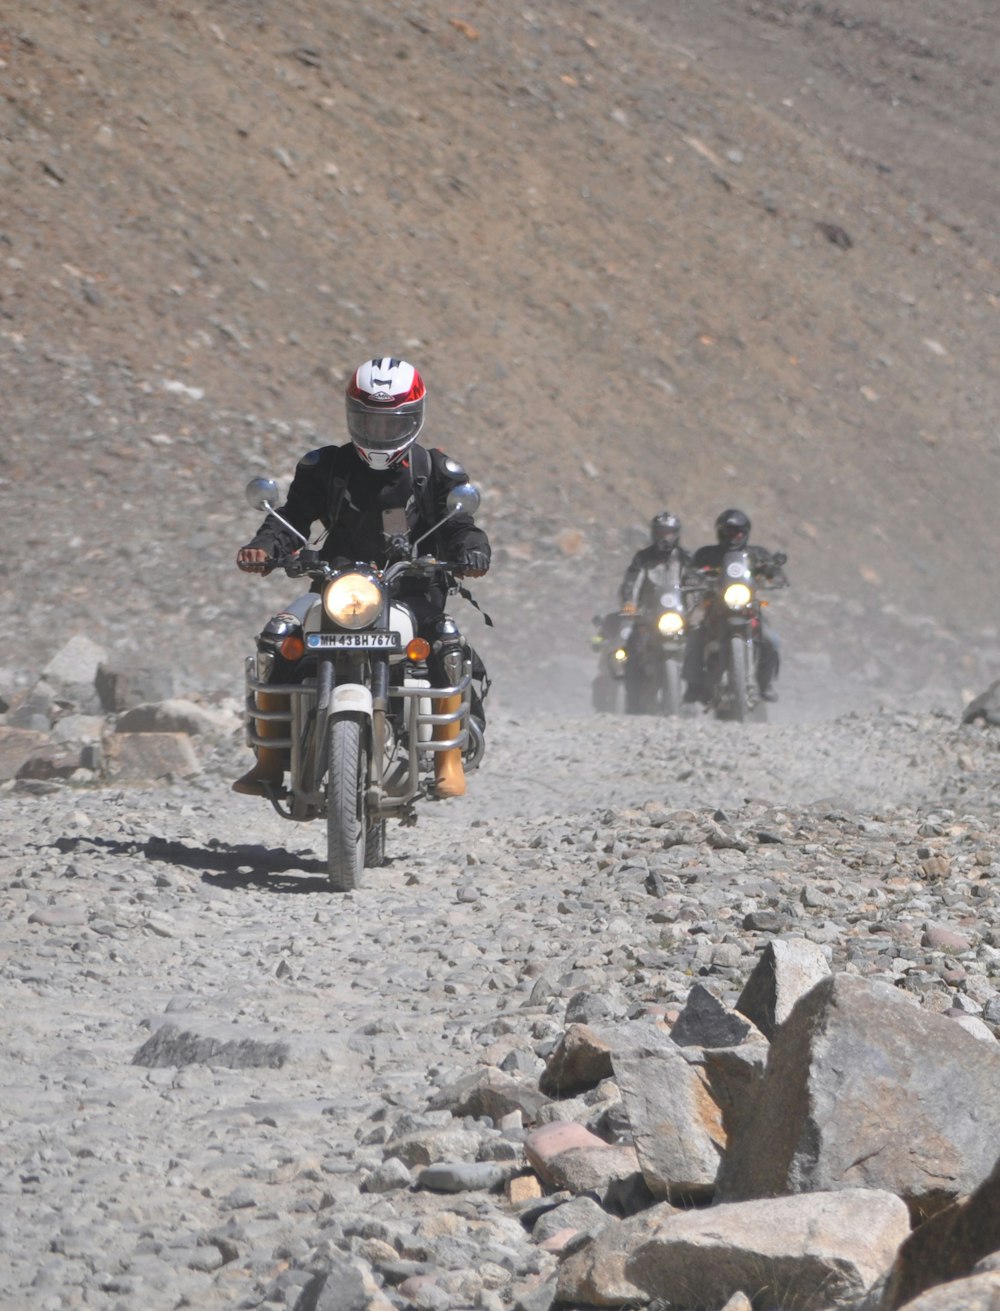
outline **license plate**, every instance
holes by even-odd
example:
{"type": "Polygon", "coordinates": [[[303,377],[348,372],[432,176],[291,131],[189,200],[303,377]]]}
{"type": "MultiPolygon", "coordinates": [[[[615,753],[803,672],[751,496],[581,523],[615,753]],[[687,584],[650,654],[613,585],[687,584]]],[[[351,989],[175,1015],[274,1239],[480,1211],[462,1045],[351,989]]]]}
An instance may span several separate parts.
{"type": "Polygon", "coordinates": [[[310,633],[306,635],[306,646],[311,649],[324,649],[379,650],[397,651],[401,649],[400,633],[381,631],[366,631],[354,633],[310,633]]]}

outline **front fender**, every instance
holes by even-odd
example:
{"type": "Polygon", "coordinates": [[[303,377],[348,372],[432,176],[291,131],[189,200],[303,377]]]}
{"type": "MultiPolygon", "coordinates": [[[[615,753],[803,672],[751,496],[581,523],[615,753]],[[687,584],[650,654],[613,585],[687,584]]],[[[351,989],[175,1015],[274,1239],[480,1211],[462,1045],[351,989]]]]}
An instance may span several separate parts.
{"type": "Polygon", "coordinates": [[[328,718],[340,714],[350,714],[361,715],[371,719],[373,712],[373,699],[370,689],[360,684],[347,683],[335,686],[327,711],[328,718]]]}

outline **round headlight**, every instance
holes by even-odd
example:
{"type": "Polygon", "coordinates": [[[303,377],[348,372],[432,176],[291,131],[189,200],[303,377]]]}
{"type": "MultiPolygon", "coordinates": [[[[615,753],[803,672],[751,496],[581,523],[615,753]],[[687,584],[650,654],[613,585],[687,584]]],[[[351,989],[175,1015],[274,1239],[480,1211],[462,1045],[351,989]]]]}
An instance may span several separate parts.
{"type": "Polygon", "coordinates": [[[383,592],[377,581],[369,575],[352,572],[340,575],[327,584],[323,593],[323,605],[326,616],[333,622],[347,629],[361,629],[374,623],[381,611],[383,592]]]}
{"type": "Polygon", "coordinates": [[[616,662],[623,663],[627,661],[627,652],[623,647],[619,647],[614,650],[613,657],[616,662]]]}
{"type": "Polygon", "coordinates": [[[676,636],[683,631],[685,622],[683,616],[675,611],[666,611],[661,613],[657,622],[657,628],[661,635],[668,636],[676,636]]]}
{"type": "Polygon", "coordinates": [[[730,584],[724,591],[723,598],[726,605],[733,609],[741,609],[749,605],[752,599],[752,592],[750,587],[744,582],[730,584]]]}

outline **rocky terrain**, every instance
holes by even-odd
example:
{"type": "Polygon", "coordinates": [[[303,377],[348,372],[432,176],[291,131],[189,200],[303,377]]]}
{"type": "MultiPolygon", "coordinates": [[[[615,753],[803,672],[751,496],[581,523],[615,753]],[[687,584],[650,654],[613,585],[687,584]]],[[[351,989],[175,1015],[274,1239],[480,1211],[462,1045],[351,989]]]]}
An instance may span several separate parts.
{"type": "MultiPolygon", "coordinates": [[[[210,708],[180,698],[107,715],[63,716],[64,737],[7,726],[0,743],[8,753],[34,742],[33,764],[2,785],[5,1039],[1,1242],[8,1262],[2,1307],[262,1307],[519,1311],[614,1306],[850,1308],[895,1309],[900,1287],[919,1290],[964,1275],[997,1246],[995,1196],[977,1230],[952,1208],[988,1176],[1000,1126],[1000,827],[995,800],[1000,740],[993,724],[903,710],[778,726],[550,713],[490,720],[490,749],[464,800],[425,805],[415,828],[389,827],[389,860],[354,894],[334,898],[326,886],[323,831],[284,823],[264,803],[227,792],[244,756],[235,703],[210,708]],[[821,1141],[785,1180],[766,1180],[754,1152],[774,1161],[796,1146],[766,1146],[779,1124],[793,1131],[805,1068],[810,1080],[811,1122],[821,1141]],[[832,997],[830,1048],[795,1054],[797,998],[823,980],[843,990],[832,997]],[[909,1223],[943,1216],[965,1236],[903,1259],[909,1223]],[[71,743],[99,724],[91,770],[71,743]],[[697,1239],[669,1230],[703,1216],[713,1237],[697,1239]]],[[[50,687],[80,687],[85,653],[78,645],[45,671],[50,687]]],[[[976,1306],[963,1290],[949,1311],[976,1306]]]]}
{"type": "Polygon", "coordinates": [[[988,1],[921,0],[891,14],[871,0],[688,0],[527,9],[388,0],[373,13],[343,0],[131,6],[23,0],[0,16],[0,592],[12,629],[0,661],[1,986],[5,1061],[0,1066],[0,1308],[291,1308],[298,1311],[580,1311],[599,1306],[675,1311],[979,1311],[998,1298],[1000,708],[964,724],[962,708],[998,678],[991,547],[998,465],[997,17],[988,1]],[[428,380],[430,439],[463,459],[482,490],[496,566],[474,591],[496,625],[455,601],[492,674],[486,758],[463,801],[425,805],[415,828],[389,827],[389,863],[347,898],[328,893],[321,830],[290,825],[227,785],[247,764],[239,720],[242,658],[288,583],[237,576],[232,555],[257,524],[242,485],[263,470],[285,480],[302,450],[342,437],[342,384],[357,361],[382,350],[408,353],[428,380]],[[782,639],[781,698],[766,725],[598,716],[590,710],[591,633],[652,513],[669,504],[695,547],[726,504],[749,510],[759,542],[788,552],[791,584],[770,611],[782,639]]]}

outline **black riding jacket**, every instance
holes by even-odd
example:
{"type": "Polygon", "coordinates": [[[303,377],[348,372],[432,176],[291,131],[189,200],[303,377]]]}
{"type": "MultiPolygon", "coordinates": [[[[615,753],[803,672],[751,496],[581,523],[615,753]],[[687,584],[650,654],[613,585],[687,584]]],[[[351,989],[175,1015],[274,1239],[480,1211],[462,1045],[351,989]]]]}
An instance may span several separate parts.
{"type": "Polygon", "coordinates": [[[772,563],[773,553],[766,549],[755,544],[748,544],[743,548],[732,548],[716,542],[699,548],[694,554],[691,560],[691,567],[696,570],[706,568],[718,570],[726,553],[732,549],[743,549],[749,554],[752,572],[756,575],[762,575],[769,578],[774,576],[779,567],[772,563]]]}
{"type": "Polygon", "coordinates": [[[678,545],[665,553],[657,546],[651,543],[638,551],[633,557],[626,571],[619,589],[619,604],[638,603],[641,598],[642,588],[651,571],[665,564],[673,557],[679,561],[683,569],[690,564],[690,555],[678,545]]]}
{"type": "MultiPolygon", "coordinates": [[[[397,467],[382,471],[373,470],[358,454],[352,442],[311,451],[299,461],[285,502],[277,511],[307,538],[317,521],[326,531],[319,550],[322,560],[368,563],[382,568],[391,561],[392,539],[409,531],[411,542],[428,531],[447,514],[446,497],[457,481],[453,473],[461,468],[440,450],[413,446],[397,467]]],[[[466,550],[491,551],[487,536],[470,515],[459,512],[421,545],[422,553],[432,553],[445,562],[460,563],[466,550]]],[[[302,545],[273,515],[268,515],[247,547],[266,550],[270,556],[284,556],[302,545]]]]}

